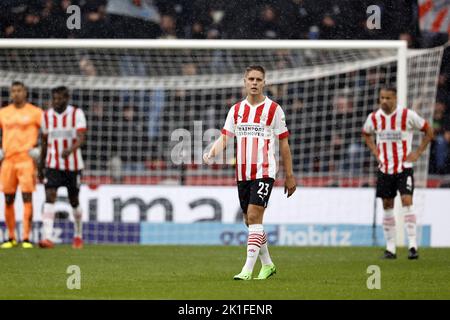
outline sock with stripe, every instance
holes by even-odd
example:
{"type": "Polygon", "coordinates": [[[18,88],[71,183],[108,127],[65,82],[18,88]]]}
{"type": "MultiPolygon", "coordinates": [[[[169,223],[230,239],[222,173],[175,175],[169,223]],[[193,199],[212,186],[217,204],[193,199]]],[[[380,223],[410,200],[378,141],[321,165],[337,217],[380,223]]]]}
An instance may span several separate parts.
{"type": "Polygon", "coordinates": [[[404,218],[404,222],[408,239],[408,249],[413,248],[417,249],[417,231],[416,216],[412,211],[412,206],[405,206],[400,210],[402,210],[402,214],[404,218]]]}
{"type": "Polygon", "coordinates": [[[383,224],[384,235],[386,243],[386,249],[391,252],[395,254],[396,252],[396,225],[395,221],[394,210],[392,209],[384,209],[383,224]]]}
{"type": "Polygon", "coordinates": [[[14,204],[10,205],[5,205],[5,220],[7,227],[8,231],[8,235],[9,239],[16,239],[15,234],[16,221],[15,218],[15,211],[14,204]]]}
{"type": "Polygon", "coordinates": [[[82,238],[82,212],[80,206],[75,207],[77,208],[73,208],[74,220],[74,236],[77,237],[82,238]]]}
{"type": "Polygon", "coordinates": [[[261,246],[263,242],[263,235],[264,233],[262,224],[251,224],[248,229],[249,231],[247,245],[247,257],[246,262],[243,269],[249,272],[252,272],[255,264],[258,258],[261,246]]]}
{"type": "Polygon", "coordinates": [[[259,255],[262,265],[272,265],[273,263],[270,256],[269,252],[268,247],[267,237],[265,232],[263,232],[263,235],[262,244],[260,248],[259,255]]]}
{"type": "Polygon", "coordinates": [[[42,219],[43,225],[43,230],[42,239],[52,240],[50,239],[52,239],[54,223],[55,214],[54,209],[54,205],[55,204],[46,202],[43,207],[42,219]]]}
{"type": "Polygon", "coordinates": [[[25,241],[29,241],[29,235],[31,230],[32,224],[33,210],[32,203],[30,202],[24,202],[24,208],[23,231],[23,240],[25,241]]]}

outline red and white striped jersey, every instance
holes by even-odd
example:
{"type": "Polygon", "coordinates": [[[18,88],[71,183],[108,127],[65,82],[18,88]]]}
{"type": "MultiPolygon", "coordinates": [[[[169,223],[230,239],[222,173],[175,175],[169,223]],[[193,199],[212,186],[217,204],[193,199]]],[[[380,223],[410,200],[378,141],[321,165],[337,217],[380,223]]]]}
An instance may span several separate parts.
{"type": "Polygon", "coordinates": [[[411,152],[412,146],[413,133],[418,130],[427,131],[428,123],[414,111],[409,109],[398,106],[393,113],[386,115],[381,108],[371,113],[368,117],[363,128],[363,133],[376,134],[377,147],[381,163],[379,167],[380,171],[387,174],[396,174],[401,172],[406,168],[411,168],[413,164],[405,161],[408,154],[411,152]]]}
{"type": "Polygon", "coordinates": [[[83,111],[75,107],[69,105],[62,114],[57,113],[53,108],[51,108],[44,112],[41,127],[44,134],[48,135],[47,142],[48,144],[46,162],[46,167],[61,170],[77,171],[83,169],[84,167],[81,151],[80,148],[70,154],[65,160],[61,157],[63,150],[71,147],[76,141],[78,131],[86,131],[86,119],[83,111]]]}
{"type": "Polygon", "coordinates": [[[266,97],[265,101],[253,107],[246,99],[233,105],[229,111],[227,117],[222,133],[231,136],[236,136],[237,141],[236,164],[236,177],[238,181],[253,180],[263,178],[275,178],[277,170],[275,155],[275,138],[282,139],[288,137],[289,132],[286,126],[285,117],[283,110],[277,103],[266,97]]]}

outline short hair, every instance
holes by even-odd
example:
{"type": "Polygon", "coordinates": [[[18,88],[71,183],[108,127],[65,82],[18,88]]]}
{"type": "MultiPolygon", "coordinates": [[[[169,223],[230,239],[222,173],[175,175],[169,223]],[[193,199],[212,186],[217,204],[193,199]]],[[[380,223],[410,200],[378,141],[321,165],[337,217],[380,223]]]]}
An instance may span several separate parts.
{"type": "Polygon", "coordinates": [[[20,81],[13,81],[11,85],[11,87],[16,86],[21,86],[26,89],[26,87],[24,83],[20,81]]]}
{"type": "Polygon", "coordinates": [[[51,91],[52,95],[56,93],[61,94],[65,97],[69,97],[69,91],[67,87],[65,86],[60,86],[53,88],[51,91]]]}
{"type": "Polygon", "coordinates": [[[396,96],[397,94],[397,88],[393,86],[385,86],[380,88],[380,93],[381,91],[381,90],[393,92],[396,96]]]}
{"type": "Polygon", "coordinates": [[[247,67],[246,67],[245,71],[245,75],[246,75],[251,71],[253,70],[261,72],[265,78],[265,74],[266,72],[263,66],[259,65],[251,65],[247,67]]]}

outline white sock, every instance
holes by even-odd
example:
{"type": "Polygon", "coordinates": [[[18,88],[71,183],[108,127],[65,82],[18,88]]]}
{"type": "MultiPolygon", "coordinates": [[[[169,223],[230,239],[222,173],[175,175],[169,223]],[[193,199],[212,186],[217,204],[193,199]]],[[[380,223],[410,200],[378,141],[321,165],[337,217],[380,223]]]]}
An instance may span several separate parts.
{"type": "Polygon", "coordinates": [[[54,204],[52,203],[45,202],[43,208],[42,217],[43,227],[42,240],[46,239],[51,240],[53,235],[54,218],[55,218],[54,204]]]}
{"type": "Polygon", "coordinates": [[[264,231],[263,234],[263,239],[262,244],[260,248],[259,255],[262,265],[272,265],[273,263],[270,256],[268,249],[268,245],[266,233],[264,231]]]}
{"type": "Polygon", "coordinates": [[[394,211],[393,209],[385,209],[384,211],[383,226],[384,234],[386,242],[386,249],[391,252],[395,254],[396,252],[396,229],[394,211]]]}
{"type": "Polygon", "coordinates": [[[247,256],[246,263],[242,269],[247,271],[252,272],[259,255],[260,248],[262,244],[263,240],[263,235],[264,233],[262,224],[253,224],[249,226],[249,230],[247,246],[247,256]]]}
{"type": "Polygon", "coordinates": [[[82,212],[80,206],[73,208],[74,220],[74,236],[77,237],[82,238],[82,212]]]}
{"type": "Polygon", "coordinates": [[[412,211],[412,206],[405,206],[407,207],[402,207],[402,214],[404,218],[404,222],[408,239],[408,248],[413,248],[417,249],[417,231],[416,216],[412,211]]]}

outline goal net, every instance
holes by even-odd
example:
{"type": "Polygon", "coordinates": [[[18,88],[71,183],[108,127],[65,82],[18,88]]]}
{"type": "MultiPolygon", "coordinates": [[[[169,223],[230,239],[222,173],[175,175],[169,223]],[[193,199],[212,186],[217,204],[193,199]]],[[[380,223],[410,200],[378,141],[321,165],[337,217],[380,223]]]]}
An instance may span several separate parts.
{"type": "MultiPolygon", "coordinates": [[[[309,206],[288,214],[287,220],[297,221],[297,215],[304,217],[303,223],[346,223],[346,212],[357,200],[340,193],[345,188],[364,188],[369,191],[375,184],[376,162],[361,139],[362,126],[368,114],[377,108],[378,90],[385,85],[397,86],[399,103],[415,110],[425,118],[431,120],[443,47],[409,51],[401,41],[215,41],[51,40],[1,40],[0,45],[0,101],[3,106],[9,102],[9,87],[12,81],[21,80],[27,85],[31,102],[44,108],[50,105],[50,91],[54,86],[67,85],[71,91],[70,103],[85,110],[88,122],[87,144],[83,149],[86,168],[82,176],[88,194],[97,192],[95,186],[107,184],[182,186],[187,194],[195,186],[235,186],[233,145],[214,166],[203,165],[201,158],[203,152],[220,133],[230,106],[243,98],[243,71],[249,64],[261,64],[267,69],[265,94],[282,106],[286,115],[295,174],[300,188],[319,195],[307,199],[297,198],[299,207],[305,203],[309,206]],[[328,198],[332,189],[337,199],[328,198]]],[[[416,187],[427,186],[428,150],[415,165],[416,187]]],[[[380,216],[375,215],[372,194],[369,215],[379,227],[380,216]]],[[[349,217],[348,224],[367,223],[367,212],[363,218],[349,217]]],[[[96,215],[85,213],[85,221],[94,222],[96,215]]],[[[85,211],[92,212],[93,201],[84,203],[85,211]]],[[[283,185],[282,169],[275,185],[283,185]]],[[[184,227],[195,233],[197,223],[184,227]]],[[[119,226],[111,229],[114,235],[120,236],[119,226]]],[[[97,226],[84,232],[99,232],[97,226]]],[[[374,244],[380,230],[374,230],[374,244]]],[[[416,148],[420,139],[415,137],[416,148]]]]}

